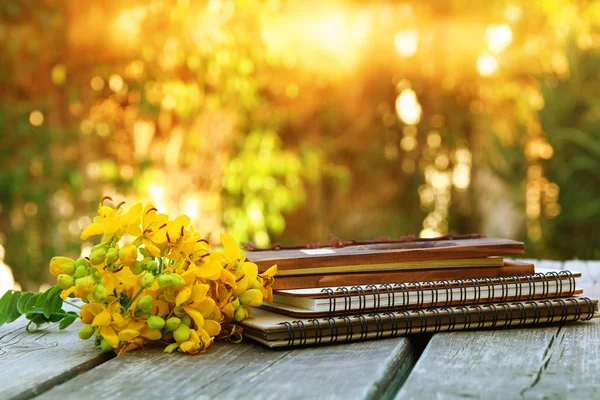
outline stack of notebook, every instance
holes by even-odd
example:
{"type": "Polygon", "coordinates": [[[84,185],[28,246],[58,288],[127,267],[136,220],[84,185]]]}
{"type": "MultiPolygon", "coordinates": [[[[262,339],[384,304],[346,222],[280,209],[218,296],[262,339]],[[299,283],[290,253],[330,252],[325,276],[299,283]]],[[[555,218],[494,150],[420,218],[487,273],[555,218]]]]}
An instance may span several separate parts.
{"type": "Polygon", "coordinates": [[[581,296],[584,292],[575,285],[580,273],[568,271],[536,271],[532,264],[506,260],[504,256],[517,257],[525,252],[523,243],[510,240],[486,238],[470,235],[459,237],[447,237],[425,240],[379,240],[360,242],[336,242],[331,247],[257,250],[248,252],[247,257],[263,271],[275,263],[279,266],[274,288],[274,302],[253,310],[253,317],[244,321],[245,336],[271,347],[280,347],[328,343],[405,335],[416,333],[573,321],[592,318],[597,310],[597,301],[581,296]]]}

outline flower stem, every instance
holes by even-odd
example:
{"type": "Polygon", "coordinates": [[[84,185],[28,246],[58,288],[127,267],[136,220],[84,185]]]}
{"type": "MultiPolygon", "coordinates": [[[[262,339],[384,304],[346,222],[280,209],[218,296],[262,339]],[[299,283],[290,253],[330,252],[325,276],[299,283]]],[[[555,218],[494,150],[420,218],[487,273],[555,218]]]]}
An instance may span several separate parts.
{"type": "Polygon", "coordinates": [[[81,307],[77,305],[66,300],[63,300],[63,303],[65,303],[71,306],[75,307],[79,309],[81,309],[81,307]]]}
{"type": "Polygon", "coordinates": [[[129,308],[134,302],[144,289],[144,287],[140,287],[140,288],[136,294],[135,294],[133,298],[131,298],[126,308],[129,308]]]}

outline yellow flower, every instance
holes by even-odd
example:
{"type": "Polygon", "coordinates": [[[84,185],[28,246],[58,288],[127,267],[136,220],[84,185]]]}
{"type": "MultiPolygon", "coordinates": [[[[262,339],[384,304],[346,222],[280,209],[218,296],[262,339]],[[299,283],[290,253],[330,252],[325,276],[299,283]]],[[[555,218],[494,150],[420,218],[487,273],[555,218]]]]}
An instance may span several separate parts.
{"type": "Polygon", "coordinates": [[[114,233],[121,227],[117,212],[118,209],[103,205],[104,200],[107,199],[113,200],[109,197],[104,197],[99,204],[98,212],[98,216],[94,217],[93,222],[82,231],[80,238],[84,240],[92,236],[108,233],[114,233]]]}
{"type": "Polygon", "coordinates": [[[163,234],[167,224],[168,216],[164,214],[158,214],[158,211],[151,202],[144,207],[142,219],[142,235],[138,238],[144,246],[148,254],[157,257],[161,255],[162,250],[164,250],[166,246],[166,235],[163,234]]]}

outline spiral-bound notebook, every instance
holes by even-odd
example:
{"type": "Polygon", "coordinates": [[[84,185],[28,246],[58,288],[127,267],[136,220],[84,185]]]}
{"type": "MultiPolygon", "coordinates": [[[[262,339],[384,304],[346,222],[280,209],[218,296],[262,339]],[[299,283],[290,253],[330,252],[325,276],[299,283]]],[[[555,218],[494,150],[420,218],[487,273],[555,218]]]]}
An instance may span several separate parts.
{"type": "Polygon", "coordinates": [[[582,297],[548,300],[540,300],[455,307],[434,308],[425,310],[417,310],[363,314],[351,316],[304,319],[293,318],[261,309],[254,309],[252,317],[243,321],[244,336],[272,348],[332,343],[400,336],[419,333],[488,328],[492,328],[584,320],[588,320],[594,317],[598,308],[598,301],[582,297]]]}
{"type": "Polygon", "coordinates": [[[538,273],[533,274],[486,278],[372,285],[364,285],[275,291],[273,304],[264,303],[262,307],[267,310],[298,317],[306,317],[327,316],[396,309],[417,309],[513,301],[522,301],[574,296],[582,294],[584,290],[576,288],[576,278],[582,277],[580,272],[546,270],[538,269],[538,273]]]}

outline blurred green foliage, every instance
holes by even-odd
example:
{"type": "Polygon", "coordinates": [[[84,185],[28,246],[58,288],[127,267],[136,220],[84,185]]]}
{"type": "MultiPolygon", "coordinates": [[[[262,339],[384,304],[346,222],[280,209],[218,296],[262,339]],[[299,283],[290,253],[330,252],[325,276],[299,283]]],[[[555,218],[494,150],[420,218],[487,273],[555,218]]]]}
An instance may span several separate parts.
{"type": "Polygon", "coordinates": [[[102,195],[155,202],[170,213],[191,213],[196,226],[214,240],[221,229],[258,244],[326,241],[329,235],[361,238],[474,231],[510,236],[527,242],[528,256],[542,258],[600,258],[599,239],[592,234],[600,216],[599,37],[600,1],[573,1],[405,2],[320,2],[309,9],[298,1],[134,1],[61,1],[5,0],[0,3],[0,241],[5,250],[4,259],[25,289],[35,289],[49,278],[45,264],[55,254],[78,256],[81,244],[78,238],[102,195]],[[486,30],[501,23],[511,28],[510,47],[495,55],[497,72],[483,73],[477,58],[487,53],[486,30]],[[408,90],[416,93],[420,120],[414,126],[401,121],[394,106],[398,95],[408,90]],[[414,55],[399,57],[393,44],[397,29],[412,29],[420,35],[414,55]]]}

